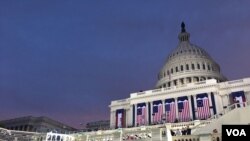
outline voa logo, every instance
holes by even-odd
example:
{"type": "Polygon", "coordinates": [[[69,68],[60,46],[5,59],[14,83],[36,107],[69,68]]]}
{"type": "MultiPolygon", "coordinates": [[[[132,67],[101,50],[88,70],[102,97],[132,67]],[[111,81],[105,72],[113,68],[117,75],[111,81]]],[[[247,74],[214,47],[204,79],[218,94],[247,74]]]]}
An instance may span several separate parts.
{"type": "Polygon", "coordinates": [[[246,133],[244,129],[238,130],[240,129],[226,129],[226,132],[228,136],[232,136],[230,135],[237,136],[246,136],[246,133]]]}

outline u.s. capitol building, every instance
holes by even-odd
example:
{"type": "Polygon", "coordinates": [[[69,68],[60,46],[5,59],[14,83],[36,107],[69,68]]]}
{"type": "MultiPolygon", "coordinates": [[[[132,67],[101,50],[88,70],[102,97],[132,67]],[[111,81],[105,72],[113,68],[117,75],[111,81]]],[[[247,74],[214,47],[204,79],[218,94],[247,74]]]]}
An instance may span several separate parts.
{"type": "Polygon", "coordinates": [[[143,126],[148,125],[155,125],[165,123],[170,123],[187,122],[197,120],[206,120],[220,113],[229,106],[237,102],[243,107],[245,102],[250,99],[250,79],[248,78],[230,81],[220,72],[220,67],[204,49],[190,42],[190,34],[186,31],[184,22],[181,25],[181,31],[178,36],[179,42],[177,46],[168,56],[164,65],[158,74],[158,80],[154,89],[132,93],[131,93],[129,98],[112,101],[110,105],[110,128],[119,128],[143,126]]]}
{"type": "Polygon", "coordinates": [[[21,141],[31,140],[48,141],[60,140],[73,141],[127,141],[131,140],[148,141],[160,141],[164,140],[171,141],[221,141],[222,137],[222,125],[229,124],[250,124],[250,118],[245,115],[250,115],[250,78],[246,78],[228,81],[226,77],[222,75],[219,66],[204,49],[189,42],[190,34],[185,30],[185,25],[183,22],[181,26],[181,31],[178,36],[179,42],[175,50],[170,53],[158,75],[158,80],[154,89],[150,90],[131,93],[129,98],[113,101],[109,104],[110,110],[110,130],[100,130],[93,132],[78,132],[70,134],[64,134],[52,132],[45,133],[29,132],[6,129],[0,127],[0,140],[8,141],[12,141],[16,140],[21,141]],[[179,130],[186,131],[191,131],[181,134],[177,134],[179,130]]]}

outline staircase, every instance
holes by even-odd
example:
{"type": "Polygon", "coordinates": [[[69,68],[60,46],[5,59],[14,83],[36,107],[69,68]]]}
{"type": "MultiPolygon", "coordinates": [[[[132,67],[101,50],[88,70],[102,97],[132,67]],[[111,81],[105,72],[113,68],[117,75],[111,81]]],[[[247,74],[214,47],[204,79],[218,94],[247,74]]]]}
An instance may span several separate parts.
{"type": "Polygon", "coordinates": [[[221,133],[221,129],[222,125],[231,124],[250,124],[250,118],[247,116],[245,115],[250,115],[250,101],[246,102],[238,104],[233,104],[229,106],[220,113],[216,115],[207,120],[210,121],[210,124],[205,125],[207,126],[198,125],[193,129],[192,134],[197,135],[203,134],[207,134],[212,133],[214,129],[217,129],[218,132],[221,133]]]}

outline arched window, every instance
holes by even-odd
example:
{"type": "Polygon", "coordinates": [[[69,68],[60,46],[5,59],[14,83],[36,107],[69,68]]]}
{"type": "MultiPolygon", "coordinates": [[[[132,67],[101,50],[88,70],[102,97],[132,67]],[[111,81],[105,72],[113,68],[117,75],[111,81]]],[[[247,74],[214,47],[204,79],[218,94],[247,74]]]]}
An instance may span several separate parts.
{"type": "Polygon", "coordinates": [[[203,70],[205,70],[205,64],[203,64],[203,70]]]}
{"type": "Polygon", "coordinates": [[[200,64],[198,62],[197,67],[197,69],[200,69],[200,64]]]}
{"type": "Polygon", "coordinates": [[[167,87],[166,86],[166,84],[163,84],[163,88],[167,87]]]}
{"type": "Polygon", "coordinates": [[[209,71],[210,69],[210,65],[208,63],[207,67],[209,71]]]}
{"type": "Polygon", "coordinates": [[[199,82],[199,78],[198,77],[194,77],[194,82],[199,82]]]}
{"type": "Polygon", "coordinates": [[[206,78],[202,76],[201,78],[200,76],[200,81],[202,81],[206,80],[206,78]]]}
{"type": "Polygon", "coordinates": [[[192,70],[196,69],[195,68],[194,64],[190,65],[192,66],[192,70]]]}
{"type": "Polygon", "coordinates": [[[184,84],[184,79],[182,77],[180,80],[181,84],[184,84]]]}
{"type": "Polygon", "coordinates": [[[186,70],[189,70],[189,66],[190,65],[186,64],[186,70]]]}
{"type": "Polygon", "coordinates": [[[174,80],[174,86],[178,85],[177,84],[177,80],[174,80]]]}
{"type": "Polygon", "coordinates": [[[172,86],[171,85],[170,81],[169,83],[168,81],[168,87],[172,86]]]}

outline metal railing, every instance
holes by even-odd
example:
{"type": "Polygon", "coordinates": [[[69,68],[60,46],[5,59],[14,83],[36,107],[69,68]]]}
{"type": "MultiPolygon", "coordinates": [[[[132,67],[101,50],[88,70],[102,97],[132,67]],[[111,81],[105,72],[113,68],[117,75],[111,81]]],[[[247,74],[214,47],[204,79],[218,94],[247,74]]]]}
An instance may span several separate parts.
{"type": "Polygon", "coordinates": [[[250,101],[246,101],[246,102],[239,103],[235,103],[228,106],[219,113],[212,116],[207,120],[217,119],[231,111],[239,108],[242,108],[250,106],[250,101]]]}

